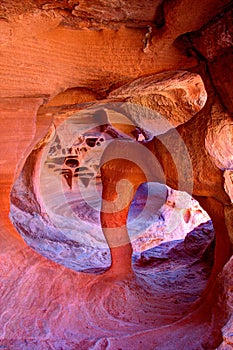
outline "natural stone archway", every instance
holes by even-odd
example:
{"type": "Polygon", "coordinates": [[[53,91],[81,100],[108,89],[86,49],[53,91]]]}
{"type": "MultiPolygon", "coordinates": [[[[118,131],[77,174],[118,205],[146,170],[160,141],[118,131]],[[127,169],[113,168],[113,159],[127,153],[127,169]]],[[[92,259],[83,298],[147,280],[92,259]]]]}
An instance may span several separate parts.
{"type": "MultiPolygon", "coordinates": [[[[208,264],[200,263],[197,269],[197,264],[198,256],[202,256],[202,253],[197,255],[194,251],[194,257],[189,256],[185,259],[180,259],[180,265],[187,263],[187,268],[183,271],[179,272],[180,280],[186,292],[184,297],[177,291],[173,290],[171,298],[174,302],[169,302],[168,313],[166,317],[158,314],[161,304],[160,300],[162,296],[165,300],[170,300],[169,283],[169,277],[167,281],[159,278],[159,272],[156,273],[156,269],[144,266],[141,270],[150,271],[151,277],[148,281],[143,284],[140,276],[142,271],[138,273],[138,277],[136,280],[133,275],[122,278],[120,268],[125,255],[122,249],[121,254],[114,257],[115,270],[114,274],[110,273],[101,275],[97,278],[92,275],[91,277],[85,276],[82,283],[89,283],[87,289],[83,284],[82,301],[86,305],[85,309],[99,324],[100,320],[97,316],[97,312],[103,312],[102,307],[102,302],[104,305],[104,310],[107,309],[108,318],[114,316],[117,320],[118,324],[129,317],[141,329],[147,328],[146,324],[156,326],[169,324],[175,320],[178,320],[189,312],[194,300],[198,298],[205,286],[205,280],[198,284],[198,288],[194,287],[189,294],[190,281],[200,274],[203,275],[202,270],[207,269],[208,264]],[[135,316],[131,307],[136,303],[142,311],[143,310],[144,316],[139,316],[140,323],[137,314],[135,316]],[[111,306],[115,299],[112,295],[117,295],[119,306],[120,315],[116,317],[115,308],[111,306]],[[158,279],[163,286],[164,291],[161,295],[161,290],[151,286],[151,281],[158,279]],[[122,295],[122,290],[129,294],[123,306],[122,295]],[[96,305],[94,311],[91,306],[94,301],[96,305]],[[190,268],[195,260],[196,268],[190,268]],[[157,309],[158,317],[154,315],[155,308],[157,309]],[[179,303],[178,311],[174,306],[179,303]],[[147,297],[144,296],[147,290],[147,297]],[[109,284],[108,280],[113,281],[109,284]],[[115,258],[119,258],[117,262],[115,258]],[[134,299],[134,304],[131,303],[134,299]],[[124,311],[124,316],[121,312],[124,311]],[[148,299],[148,292],[150,296],[148,299]],[[152,274],[153,270],[154,276],[152,274]]],[[[19,182],[15,187],[12,193],[12,203],[19,207],[20,211],[12,211],[13,218],[19,231],[31,247],[45,255],[51,259],[62,263],[62,259],[57,259],[53,257],[57,253],[58,258],[62,250],[62,245],[69,244],[71,252],[72,242],[66,234],[51,229],[51,223],[47,221],[47,225],[40,225],[36,226],[37,221],[41,224],[41,219],[45,218],[45,209],[43,206],[43,195],[40,201],[40,194],[38,190],[39,174],[41,158],[41,154],[43,154],[43,146],[52,138],[57,139],[54,135],[54,127],[51,131],[35,148],[27,160],[19,182]],[[52,249],[52,243],[57,242],[57,251],[52,249]],[[17,217],[18,213],[22,220],[17,222],[17,217]],[[47,250],[51,251],[51,255],[46,255],[47,250]]],[[[84,259],[82,247],[77,240],[78,246],[73,242],[76,253],[77,264],[66,264],[64,265],[80,271],[79,256],[81,251],[81,259],[86,268],[84,271],[94,273],[98,271],[93,268],[93,261],[86,252],[84,259]]],[[[56,168],[62,170],[62,164],[67,166],[66,160],[74,159],[81,162],[81,158],[74,157],[70,158],[61,152],[64,150],[56,140],[51,146],[57,145],[57,150],[62,153],[57,154],[58,158],[54,156],[54,160],[61,162],[60,156],[63,154],[62,163],[56,168]]],[[[106,134],[115,132],[115,135],[123,130],[132,132],[132,125],[128,125],[120,123],[121,130],[114,129],[111,125],[105,126],[106,134]]],[[[179,250],[177,247],[177,253],[170,253],[169,264],[175,264],[176,259],[179,259],[179,250]]],[[[59,125],[60,119],[64,120],[65,116],[60,115],[56,109],[57,116],[54,120],[55,125],[59,125]]],[[[86,138],[88,142],[85,148],[89,145],[93,146],[93,139],[86,138]]],[[[68,257],[67,251],[63,251],[63,263],[68,257]]],[[[105,103],[105,109],[110,118],[112,117],[110,111],[105,103]]],[[[110,322],[105,319],[105,323],[102,323],[102,327],[109,326],[110,322]]],[[[75,118],[83,120],[82,111],[75,118]]],[[[96,106],[92,111],[92,115],[96,117],[96,106]]],[[[103,111],[101,103],[99,113],[102,117],[103,111]]],[[[70,106],[67,111],[63,108],[63,113],[70,113],[70,106]]],[[[170,266],[171,274],[171,280],[174,279],[172,272],[173,268],[170,266]]],[[[78,143],[76,146],[79,151],[82,144],[78,143]]],[[[141,261],[147,259],[147,254],[145,253],[141,261]]],[[[186,241],[187,249],[193,248],[186,241]]],[[[50,158],[49,166],[55,165],[50,158]]],[[[131,138],[131,142],[135,148],[136,143],[131,138]]],[[[70,190],[70,182],[65,184],[70,190]]],[[[127,327],[124,333],[130,332],[127,327]]],[[[120,114],[117,114],[117,122],[119,119],[120,114]]],[[[71,186],[75,191],[75,184],[71,186]]],[[[49,192],[50,188],[46,188],[46,192],[49,192]]],[[[89,221],[93,217],[89,215],[89,221]]],[[[75,146],[71,151],[75,151],[75,146]]],[[[59,174],[60,178],[64,174],[59,174]]],[[[75,181],[75,176],[71,181],[75,181]]],[[[120,196],[121,201],[124,196],[120,196]]],[[[162,314],[167,314],[163,310],[162,314]]],[[[67,138],[70,140],[69,133],[67,138]]],[[[90,124],[90,115],[88,120],[90,124]]],[[[124,264],[124,273],[126,267],[124,264]]],[[[136,269],[140,270],[140,266],[136,269]]],[[[123,152],[124,157],[126,152],[123,152]]],[[[80,231],[82,226],[79,226],[80,231]]]]}
{"type": "Polygon", "coordinates": [[[88,199],[90,194],[85,195],[85,187],[92,188],[95,193],[95,182],[100,182],[100,172],[99,168],[100,156],[107,144],[114,139],[127,139],[133,141],[146,138],[153,134],[164,132],[178,124],[182,122],[182,107],[190,111],[183,115],[186,120],[203,107],[206,97],[204,86],[199,75],[186,72],[170,72],[172,73],[149,77],[145,80],[134,81],[133,85],[136,91],[132,92],[130,86],[126,87],[129,96],[136,93],[139,99],[143,93],[144,101],[153,102],[150,109],[127,101],[120,101],[120,97],[116,98],[117,102],[98,101],[90,103],[94,95],[84,89],[72,89],[60,94],[39,110],[38,115],[40,119],[48,115],[53,118],[53,126],[45,138],[38,143],[26,161],[23,171],[12,190],[11,200],[12,204],[11,215],[14,224],[29,245],[49,258],[82,271],[95,271],[108,265],[108,256],[104,257],[106,250],[102,241],[102,249],[98,250],[102,240],[98,224],[99,209],[96,210],[92,203],[98,202],[98,198],[88,199]],[[157,98],[163,110],[167,106],[166,101],[171,100],[173,104],[178,104],[178,96],[183,93],[183,97],[178,106],[170,110],[170,118],[162,116],[158,111],[157,98]],[[94,233],[90,228],[91,237],[81,219],[86,217],[86,222],[92,222],[96,227],[95,237],[91,238],[94,233]],[[59,217],[63,217],[63,234],[59,233],[59,217]],[[161,93],[168,96],[163,104],[160,100],[161,93]],[[84,238],[80,233],[83,229],[86,233],[84,238]],[[82,211],[86,207],[87,215],[82,211]],[[86,250],[86,258],[82,257],[86,250]],[[80,221],[74,221],[75,217],[80,221]],[[92,246],[96,241],[96,247],[92,246]],[[147,90],[142,86],[147,86],[147,90]]]}
{"type": "MultiPolygon", "coordinates": [[[[209,132],[218,134],[219,120],[225,125],[231,126],[231,119],[229,114],[225,112],[220,103],[211,97],[212,93],[208,91],[209,101],[206,106],[195,119],[177,128],[180,139],[173,130],[169,131],[165,134],[154,138],[150,141],[144,143],[144,146],[151,151],[155,158],[154,160],[141,149],[130,143],[119,142],[111,145],[105,152],[103,159],[102,173],[103,189],[103,200],[110,202],[102,207],[102,223],[106,236],[111,235],[107,232],[107,228],[118,227],[121,233],[119,235],[119,242],[116,244],[116,237],[112,242],[113,260],[117,250],[116,245],[123,245],[127,240],[127,230],[122,238],[121,226],[125,227],[129,208],[132,200],[131,186],[133,186],[133,193],[135,193],[139,185],[146,181],[151,181],[160,182],[165,180],[168,185],[174,188],[184,190],[193,179],[193,194],[203,206],[213,220],[217,239],[216,246],[215,266],[213,273],[213,280],[231,256],[232,251],[230,238],[232,234],[229,226],[229,233],[227,228],[225,219],[224,208],[230,206],[231,202],[224,189],[224,182],[223,173],[213,163],[211,156],[206,151],[207,128],[204,127],[200,130],[197,126],[202,124],[203,114],[208,124],[209,132]],[[129,198],[125,196],[125,201],[119,209],[116,204],[113,204],[117,196],[117,183],[123,179],[130,181],[125,183],[123,191],[125,193],[129,192],[129,198]],[[188,149],[188,154],[191,161],[193,174],[190,172],[189,165],[185,156],[182,141],[188,149]],[[178,157],[174,159],[173,150],[178,153],[178,157]],[[110,206],[114,206],[109,214],[110,206]],[[123,154],[127,154],[129,161],[123,154]],[[181,167],[183,171],[179,172],[181,167]]],[[[222,138],[223,149],[229,150],[229,142],[225,137],[225,142],[222,138]]],[[[124,247],[128,252],[128,259],[131,260],[131,252],[130,243],[124,247]]],[[[115,229],[113,235],[117,235],[117,229],[115,229]]],[[[122,261],[122,265],[130,265],[122,261]]],[[[224,151],[221,151],[221,157],[223,157],[224,151]]],[[[126,252],[123,256],[127,256],[126,252]]],[[[230,147],[232,147],[231,140],[230,147]]]]}
{"type": "MultiPolygon", "coordinates": [[[[3,0],[0,5],[1,50],[0,113],[1,136],[0,140],[1,204],[0,218],[1,256],[0,345],[13,350],[60,348],[69,349],[77,347],[81,349],[120,348],[135,349],[194,349],[203,348],[211,350],[219,346],[221,350],[232,346],[232,259],[225,264],[230,255],[232,232],[231,130],[232,110],[232,5],[230,1],[151,1],[143,3],[138,1],[114,2],[93,0],[90,4],[85,1],[27,1],[3,0]],[[121,112],[136,119],[140,106],[158,109],[171,121],[185,142],[195,171],[194,182],[195,195],[214,221],[216,237],[215,263],[209,292],[219,271],[215,288],[199,309],[192,308],[186,313],[177,300],[163,298],[163,303],[171,306],[165,319],[163,304],[151,296],[143,299],[147,292],[146,287],[126,279],[114,280],[77,273],[44,258],[32,251],[21,239],[9,221],[10,193],[14,182],[19,175],[28,156],[37,143],[46,135],[57,112],[57,126],[76,110],[83,109],[82,103],[97,104],[101,101],[129,103],[121,108],[121,112]],[[203,78],[208,97],[207,103],[203,110],[196,114],[205,103],[206,95],[196,102],[185,94],[188,84],[182,85],[179,93],[159,91],[156,99],[150,89],[157,74],[173,79],[175,73],[177,79],[197,73],[203,78]],[[132,305],[140,305],[139,300],[145,301],[141,310],[148,311],[147,302],[151,299],[159,317],[155,320],[151,317],[148,325],[140,323],[140,314],[131,309],[132,305]],[[129,95],[133,83],[141,89],[144,83],[144,95],[139,95],[137,88],[129,95]],[[124,314],[128,309],[134,317],[132,325],[124,314]],[[182,309],[183,317],[177,321],[175,307],[182,309]],[[111,316],[106,328],[106,309],[111,316]],[[116,306],[116,299],[120,302],[122,314],[116,306]],[[122,317],[122,323],[115,321],[122,317]]],[[[143,132],[144,121],[141,120],[142,134],[148,146],[161,164],[167,180],[175,189],[177,185],[175,165],[163,144],[167,139],[175,148],[177,144],[173,139],[174,130],[162,130],[167,134],[153,139],[153,132],[143,132]]],[[[136,168],[140,181],[133,180],[137,184],[144,180],[141,170],[136,168]]],[[[107,164],[102,170],[106,177],[110,177],[107,164]]],[[[194,75],[190,84],[201,82],[194,75]]],[[[126,212],[120,219],[125,222],[126,212]]],[[[190,297],[187,287],[184,292],[190,297]]],[[[26,166],[30,166],[31,157],[26,166]]]]}

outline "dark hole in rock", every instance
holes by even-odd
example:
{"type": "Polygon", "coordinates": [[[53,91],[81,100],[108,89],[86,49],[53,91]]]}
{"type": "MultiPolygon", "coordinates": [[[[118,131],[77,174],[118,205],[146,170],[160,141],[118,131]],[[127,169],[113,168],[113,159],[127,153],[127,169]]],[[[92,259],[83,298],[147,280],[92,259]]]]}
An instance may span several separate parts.
{"type": "Polygon", "coordinates": [[[74,168],[78,166],[79,165],[79,161],[77,159],[73,158],[67,158],[65,162],[66,166],[74,168]]]}
{"type": "Polygon", "coordinates": [[[84,172],[82,171],[86,171],[89,169],[86,167],[80,167],[76,169],[75,168],[75,173],[84,172]]]}
{"type": "Polygon", "coordinates": [[[86,142],[89,147],[94,147],[96,145],[96,141],[99,139],[96,138],[88,138],[87,137],[86,142]]]}

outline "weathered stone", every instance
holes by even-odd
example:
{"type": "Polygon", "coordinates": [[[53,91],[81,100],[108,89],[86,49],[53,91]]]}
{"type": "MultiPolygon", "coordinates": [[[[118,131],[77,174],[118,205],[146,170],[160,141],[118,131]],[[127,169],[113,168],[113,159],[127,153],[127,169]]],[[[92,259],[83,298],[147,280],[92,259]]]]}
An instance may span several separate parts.
{"type": "Polygon", "coordinates": [[[164,121],[164,131],[163,128],[163,118],[170,124],[170,128],[174,127],[186,122],[204,107],[207,97],[203,81],[199,75],[177,70],[176,72],[168,72],[146,77],[140,78],[110,93],[109,98],[117,98],[129,103],[122,106],[126,113],[136,124],[143,125],[146,130],[146,123],[151,132],[153,129],[155,135],[166,131],[169,127],[164,121]],[[155,120],[157,116],[158,121],[155,120]]]}
{"type": "Polygon", "coordinates": [[[233,13],[232,6],[230,3],[219,15],[206,25],[197,34],[191,35],[191,39],[198,52],[207,59],[212,79],[215,87],[223,102],[229,111],[233,113],[233,106],[232,102],[233,98],[231,86],[232,86],[233,56],[233,27],[232,29],[233,13]]]}
{"type": "Polygon", "coordinates": [[[144,30],[137,28],[128,28],[122,25],[117,31],[107,27],[100,31],[81,29],[83,30],[74,30],[62,24],[63,17],[58,14],[45,16],[43,12],[37,11],[33,14],[26,14],[16,20],[11,22],[9,30],[15,34],[6,42],[1,58],[1,73],[0,96],[29,96],[42,95],[46,97],[50,95],[54,96],[60,92],[73,87],[78,87],[90,89],[100,93],[113,88],[140,76],[168,70],[194,66],[197,62],[194,58],[183,55],[168,41],[159,40],[156,46],[151,45],[150,50],[146,55],[143,51],[143,44],[144,30]],[[96,54],[90,55],[90,49],[96,54]],[[154,58],[159,51],[159,58],[154,58]]]}
{"type": "MultiPolygon", "coordinates": [[[[0,346],[14,350],[39,349],[133,349],[138,350],[151,349],[226,349],[232,346],[232,258],[232,193],[231,174],[232,168],[232,115],[232,3],[224,0],[200,0],[192,2],[186,0],[156,1],[72,1],[34,1],[2,0],[0,6],[1,57],[0,106],[1,145],[0,149],[1,197],[0,225],[1,255],[0,346]],[[102,216],[102,223],[111,248],[112,264],[108,272],[98,275],[96,270],[90,269],[88,274],[78,273],[44,258],[27,246],[9,220],[10,192],[25,163],[29,169],[42,160],[40,150],[46,142],[45,135],[53,136],[55,130],[69,117],[88,107],[96,107],[108,103],[125,103],[126,99],[136,109],[117,109],[118,115],[123,112],[136,114],[147,108],[158,111],[178,129],[159,131],[154,139],[155,133],[146,120],[140,130],[121,124],[117,135],[134,138],[146,145],[157,159],[150,162],[144,157],[147,173],[152,177],[157,173],[152,164],[159,164],[164,173],[158,179],[165,178],[172,188],[189,189],[213,220],[216,244],[214,254],[205,245],[199,232],[199,241],[193,233],[186,241],[186,248],[173,242],[145,251],[141,260],[136,253],[131,263],[132,248],[127,235],[126,226],[132,187],[127,181],[123,181],[118,189],[123,194],[113,214],[102,216]],[[106,230],[112,225],[115,232],[123,235],[111,237],[106,230]],[[33,161],[25,160],[36,145],[33,161]],[[154,81],[158,73],[163,77],[163,81],[154,81]],[[120,245],[111,247],[113,238],[120,245]],[[214,257],[214,265],[211,273],[211,264],[214,257]],[[116,229],[123,224],[123,230],[116,229]]],[[[133,192],[145,178],[144,169],[130,164],[130,159],[112,160],[103,168],[104,204],[108,207],[116,193],[116,185],[124,174],[133,183],[133,192]]],[[[49,222],[37,187],[32,196],[28,191],[25,196],[27,203],[20,203],[24,215],[30,214],[29,227],[31,233],[37,241],[49,239],[47,229],[38,232],[34,220],[38,220],[38,213],[49,222]]],[[[180,212],[183,225],[188,225],[194,215],[189,204],[174,203],[168,209],[180,212]]],[[[37,181],[39,164],[31,177],[28,171],[25,181],[30,186],[37,181]]],[[[84,206],[82,210],[93,228],[94,215],[84,206]]],[[[140,158],[140,153],[122,147],[124,158],[128,151],[140,158]]],[[[108,133],[114,135],[115,122],[109,126],[108,133]]],[[[59,244],[62,234],[56,232],[58,240],[57,251],[61,251],[59,244]]],[[[73,169],[71,161],[65,164],[67,169],[73,169]]]]}

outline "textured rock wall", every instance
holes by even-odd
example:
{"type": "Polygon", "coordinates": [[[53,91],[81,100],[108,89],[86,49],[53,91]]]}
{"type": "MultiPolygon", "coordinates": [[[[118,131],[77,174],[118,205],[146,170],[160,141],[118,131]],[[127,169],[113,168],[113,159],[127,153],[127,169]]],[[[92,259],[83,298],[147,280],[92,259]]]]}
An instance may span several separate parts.
{"type": "MultiPolygon", "coordinates": [[[[73,349],[146,349],[198,349],[231,348],[232,342],[231,261],[223,268],[231,254],[232,228],[232,207],[230,197],[225,193],[231,193],[230,173],[232,169],[232,4],[227,1],[149,1],[143,4],[139,2],[73,1],[27,1],[3,0],[0,5],[0,43],[1,47],[0,64],[0,126],[0,162],[1,184],[0,188],[1,208],[0,216],[1,264],[0,344],[7,349],[73,349]],[[181,305],[191,301],[188,308],[182,308],[171,293],[168,299],[153,290],[153,281],[145,282],[144,287],[137,281],[107,279],[79,274],[45,259],[28,248],[9,221],[10,193],[13,184],[22,168],[26,158],[37,143],[48,132],[55,114],[63,120],[75,109],[83,109],[80,105],[68,108],[68,112],[64,112],[64,104],[97,103],[102,99],[109,101],[133,102],[136,107],[132,114],[136,115],[138,105],[160,110],[178,129],[190,152],[194,171],[195,194],[214,222],[216,238],[215,263],[208,289],[211,296],[191,309],[192,299],[187,284],[181,305]],[[139,305],[145,299],[143,315],[148,313],[150,302],[160,310],[158,318],[153,318],[155,311],[148,318],[136,313],[132,305],[139,305]],[[206,95],[200,79],[193,73],[198,73],[203,79],[208,98],[205,108],[194,116],[205,103],[206,95]],[[219,285],[225,288],[213,288],[217,274],[223,269],[219,285]],[[155,76],[166,71],[177,73],[167,73],[170,78],[160,83],[161,75],[155,76]],[[171,298],[175,304],[164,312],[163,305],[169,305],[171,298]],[[221,313],[216,306],[217,299],[222,302],[221,313]],[[192,97],[200,90],[199,101],[192,97]],[[48,103],[48,107],[42,107],[37,117],[38,107],[48,103]],[[108,323],[101,322],[109,315],[108,323]],[[179,70],[191,72],[182,75],[179,70]],[[116,305],[116,300],[120,300],[121,307],[116,305]],[[141,88],[145,94],[139,94],[141,88]]],[[[171,177],[174,166],[169,156],[159,142],[154,140],[152,148],[157,145],[157,154],[163,165],[168,180],[176,187],[175,176],[171,177]],[[168,162],[163,164],[164,156],[168,162]]],[[[167,281],[160,280],[160,287],[169,290],[175,275],[171,274],[167,281]]],[[[202,279],[195,283],[205,288],[207,283],[202,279]]],[[[123,253],[114,251],[116,259],[120,259],[123,253]]],[[[197,289],[194,300],[199,299],[201,291],[197,289]]],[[[169,131],[163,138],[169,138],[174,131],[169,131]]],[[[178,282],[176,294],[181,296],[178,282]]],[[[191,273],[188,266],[183,275],[191,273]]],[[[200,267],[199,274],[203,273],[204,267],[200,267]]],[[[172,269],[172,263],[165,268],[172,269]]]]}

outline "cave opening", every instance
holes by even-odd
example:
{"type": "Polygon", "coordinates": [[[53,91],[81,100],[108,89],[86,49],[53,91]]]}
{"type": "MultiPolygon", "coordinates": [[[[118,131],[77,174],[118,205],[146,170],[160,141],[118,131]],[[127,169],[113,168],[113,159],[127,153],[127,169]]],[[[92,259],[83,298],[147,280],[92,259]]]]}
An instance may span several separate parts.
{"type": "MultiPolygon", "coordinates": [[[[101,168],[104,153],[115,140],[128,143],[133,146],[146,144],[152,140],[155,135],[165,134],[181,122],[178,120],[173,124],[156,111],[132,101],[102,103],[98,101],[59,107],[50,103],[39,111],[39,118],[48,115],[53,115],[53,122],[46,136],[36,146],[25,162],[24,167],[11,192],[11,219],[17,230],[29,246],[50,260],[83,274],[83,288],[80,299],[87,301],[88,313],[97,318],[96,312],[103,309],[118,322],[127,322],[129,318],[134,326],[144,330],[170,324],[184,318],[198,303],[208,283],[214,260],[215,241],[213,225],[208,215],[194,198],[189,195],[192,191],[192,183],[185,182],[184,189],[181,183],[176,190],[162,182],[153,181],[150,177],[138,187],[130,206],[127,221],[127,230],[132,247],[131,262],[134,276],[111,276],[112,255],[101,225],[101,206],[103,191],[101,168]],[[93,309],[92,304],[99,304],[93,309]]],[[[203,107],[206,100],[205,90],[199,86],[196,92],[200,99],[192,97],[199,105],[188,107],[192,112],[189,117],[203,107]]],[[[140,165],[138,158],[140,150],[125,156],[140,165]]],[[[183,114],[187,120],[187,107],[179,107],[179,118],[183,114]]],[[[179,160],[174,157],[179,174],[179,160]]],[[[116,259],[124,260],[122,255],[116,259]]],[[[161,95],[157,96],[161,103],[161,95]]],[[[196,87],[196,76],[194,82],[196,87]]]]}
{"type": "MultiPolygon", "coordinates": [[[[13,187],[11,195],[11,217],[15,226],[30,247],[46,257],[77,271],[100,275],[108,270],[111,265],[111,258],[108,246],[102,232],[100,218],[102,185],[100,169],[100,162],[103,152],[113,139],[126,140],[132,143],[143,143],[151,139],[156,130],[159,135],[174,127],[158,113],[143,107],[144,120],[137,104],[130,103],[118,103],[100,104],[96,105],[74,112],[64,118],[58,111],[53,124],[45,138],[39,142],[27,159],[23,171],[13,187]],[[141,116],[135,122],[136,115],[141,116]]],[[[149,284],[157,280],[166,281],[163,288],[171,288],[172,281],[177,279],[176,284],[185,285],[190,291],[190,280],[193,286],[199,286],[195,296],[190,297],[191,302],[197,299],[205,288],[213,264],[214,246],[214,232],[212,224],[207,214],[191,196],[184,192],[174,190],[164,184],[153,182],[145,182],[139,186],[130,207],[127,224],[129,235],[133,250],[132,261],[134,271],[141,276],[154,276],[149,284]],[[162,274],[169,269],[169,273],[162,274]]],[[[50,103],[47,108],[51,108],[50,103]]]]}
{"type": "MultiPolygon", "coordinates": [[[[49,172],[51,179],[44,175],[46,186],[42,183],[43,192],[39,189],[44,198],[37,201],[38,196],[37,187],[38,174],[34,173],[36,164],[40,158],[40,151],[37,147],[29,157],[22,173],[12,190],[11,201],[11,214],[13,223],[29,246],[49,259],[72,269],[90,274],[89,278],[85,277],[88,282],[91,301],[95,300],[98,305],[97,309],[102,308],[120,322],[126,322],[129,314],[135,325],[140,325],[144,329],[166,325],[177,321],[189,313],[204,291],[212,269],[214,253],[214,230],[209,217],[196,200],[186,193],[174,190],[162,184],[150,182],[141,184],[138,189],[133,199],[129,212],[127,226],[133,249],[132,264],[136,279],[123,278],[114,282],[103,277],[111,265],[109,249],[103,240],[97,245],[96,233],[98,227],[101,238],[101,226],[99,217],[100,207],[101,183],[100,178],[95,178],[94,185],[99,196],[98,203],[86,194],[86,183],[78,179],[72,166],[74,163],[69,164],[73,172],[69,181],[66,177],[66,173],[51,167],[51,159],[43,164],[49,172]],[[60,189],[54,185],[54,176],[59,179],[60,189]],[[78,189],[81,185],[82,198],[78,189]],[[83,234],[77,237],[77,230],[83,234]],[[87,234],[91,239],[87,243],[87,234]]],[[[54,157],[59,167],[67,165],[65,157],[62,163],[59,157],[54,157]]],[[[58,141],[57,136],[53,135],[53,141],[48,150],[54,151],[54,140],[58,141]]],[[[89,308],[87,303],[90,314],[98,311],[89,308]]],[[[89,172],[85,168],[84,177],[89,172]]],[[[100,146],[96,145],[98,151],[100,146]]],[[[62,148],[58,147],[59,152],[62,148]]]]}
{"type": "Polygon", "coordinates": [[[196,200],[186,193],[174,190],[164,185],[156,183],[144,183],[138,189],[130,207],[127,226],[129,231],[132,230],[131,242],[133,249],[133,264],[135,271],[145,279],[148,273],[149,277],[152,273],[156,282],[159,286],[162,299],[165,296],[171,300],[183,308],[188,305],[186,311],[190,310],[191,305],[200,298],[206,286],[211,273],[214,261],[215,237],[213,225],[211,219],[196,200]],[[140,226],[144,228],[135,235],[135,226],[138,230],[140,226]],[[147,213],[145,209],[147,205],[147,213]]]}

